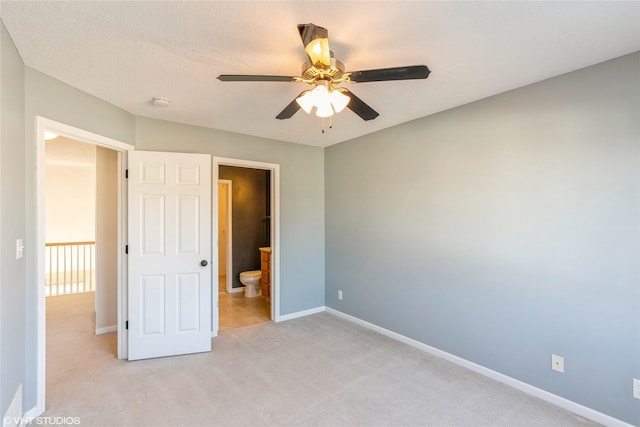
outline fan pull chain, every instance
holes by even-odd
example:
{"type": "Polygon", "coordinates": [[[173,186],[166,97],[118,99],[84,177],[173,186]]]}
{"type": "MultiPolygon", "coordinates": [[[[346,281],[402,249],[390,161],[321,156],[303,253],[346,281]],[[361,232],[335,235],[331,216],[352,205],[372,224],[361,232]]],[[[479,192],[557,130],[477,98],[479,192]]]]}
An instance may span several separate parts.
{"type": "MultiPolygon", "coordinates": [[[[329,119],[329,129],[332,129],[333,127],[333,116],[330,116],[329,119]]],[[[325,119],[326,118],[322,117],[322,132],[324,135],[325,131],[325,119]]]]}

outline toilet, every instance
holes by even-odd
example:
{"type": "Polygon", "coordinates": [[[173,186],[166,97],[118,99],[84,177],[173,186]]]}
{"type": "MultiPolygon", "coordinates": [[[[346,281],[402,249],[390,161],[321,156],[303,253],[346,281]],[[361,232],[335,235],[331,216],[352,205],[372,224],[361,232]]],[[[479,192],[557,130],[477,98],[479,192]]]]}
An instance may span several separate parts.
{"type": "Polygon", "coordinates": [[[241,283],[245,286],[245,297],[252,298],[260,295],[261,291],[261,286],[260,288],[262,274],[261,270],[255,270],[242,272],[241,271],[239,279],[241,283]]]}

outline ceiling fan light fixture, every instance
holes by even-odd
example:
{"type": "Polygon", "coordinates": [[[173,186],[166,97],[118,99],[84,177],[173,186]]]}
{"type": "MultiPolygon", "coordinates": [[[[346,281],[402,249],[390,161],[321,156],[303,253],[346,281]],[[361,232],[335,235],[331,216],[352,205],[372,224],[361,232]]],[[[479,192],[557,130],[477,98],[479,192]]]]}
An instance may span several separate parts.
{"type": "Polygon", "coordinates": [[[313,108],[316,107],[316,116],[321,117],[329,117],[334,114],[334,110],[332,98],[328,88],[329,86],[328,81],[319,81],[314,89],[306,92],[301,96],[296,99],[296,101],[307,114],[310,114],[313,108]]]}
{"type": "Polygon", "coordinates": [[[348,89],[335,87],[343,83],[359,83],[404,80],[426,79],[431,72],[426,65],[416,65],[345,72],[345,67],[343,63],[335,58],[329,46],[328,30],[312,23],[297,25],[302,43],[308,60],[303,63],[300,76],[248,75],[219,75],[218,79],[222,81],[288,82],[310,84],[312,88],[302,92],[283,109],[275,118],[279,120],[290,119],[298,110],[302,109],[309,115],[315,109],[316,116],[323,117],[330,117],[348,108],[364,121],[373,120],[380,114],[348,89]]]}

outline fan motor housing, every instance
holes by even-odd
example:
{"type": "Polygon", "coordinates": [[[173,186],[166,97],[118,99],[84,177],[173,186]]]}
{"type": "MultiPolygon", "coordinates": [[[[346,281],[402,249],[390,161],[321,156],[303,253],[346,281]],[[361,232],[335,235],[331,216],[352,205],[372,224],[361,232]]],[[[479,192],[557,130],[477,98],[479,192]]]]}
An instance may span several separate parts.
{"type": "Polygon", "coordinates": [[[313,66],[308,60],[302,66],[301,77],[306,80],[310,80],[321,79],[327,77],[334,79],[339,79],[344,72],[345,68],[344,64],[340,61],[335,59],[336,58],[331,58],[331,66],[321,68],[313,66]]]}

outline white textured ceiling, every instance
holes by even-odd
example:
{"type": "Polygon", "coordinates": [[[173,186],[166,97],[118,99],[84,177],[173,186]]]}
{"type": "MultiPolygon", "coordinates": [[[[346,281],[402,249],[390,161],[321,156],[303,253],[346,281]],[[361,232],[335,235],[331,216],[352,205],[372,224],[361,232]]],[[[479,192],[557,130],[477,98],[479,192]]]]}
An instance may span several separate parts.
{"type": "Polygon", "coordinates": [[[640,50],[640,2],[441,2],[287,1],[198,2],[2,1],[1,16],[26,65],[127,110],[133,114],[304,144],[327,146],[492,95],[640,50]],[[220,82],[215,78],[220,74],[257,74],[298,75],[305,56],[296,25],[309,22],[328,28],[330,44],[336,58],[344,62],[348,71],[425,64],[433,71],[427,80],[359,83],[348,88],[381,114],[377,119],[365,122],[348,109],[335,116],[333,129],[321,134],[321,120],[300,111],[287,121],[274,118],[304,88],[305,84],[261,82],[220,82]],[[150,99],[155,96],[167,97],[172,102],[169,108],[152,107],[150,99]]]}

